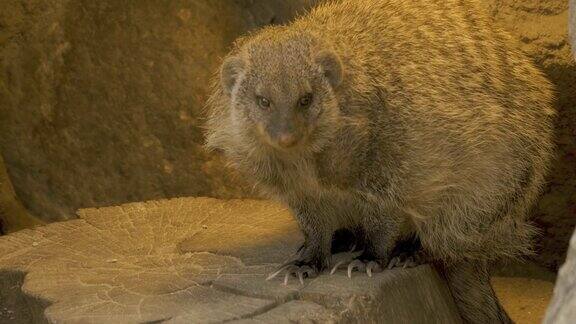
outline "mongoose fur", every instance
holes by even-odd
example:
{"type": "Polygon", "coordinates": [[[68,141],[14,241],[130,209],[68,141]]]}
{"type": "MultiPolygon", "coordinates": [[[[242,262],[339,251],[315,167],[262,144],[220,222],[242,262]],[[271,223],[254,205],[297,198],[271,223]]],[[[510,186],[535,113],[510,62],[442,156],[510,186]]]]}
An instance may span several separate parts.
{"type": "Polygon", "coordinates": [[[348,228],[360,233],[367,244],[358,260],[386,265],[396,242],[414,235],[418,237],[424,250],[446,279],[465,322],[474,323],[511,322],[495,297],[489,282],[488,265],[494,261],[528,254],[535,230],[526,219],[530,209],[539,195],[552,154],[552,87],[540,71],[515,47],[512,39],[493,25],[475,2],[466,0],[367,0],[363,1],[328,1],[288,25],[267,27],[236,41],[230,54],[225,58],[208,103],[207,147],[222,149],[232,164],[258,183],[259,187],[291,208],[305,236],[305,241],[293,265],[318,272],[329,266],[331,237],[337,229],[348,228]]]}

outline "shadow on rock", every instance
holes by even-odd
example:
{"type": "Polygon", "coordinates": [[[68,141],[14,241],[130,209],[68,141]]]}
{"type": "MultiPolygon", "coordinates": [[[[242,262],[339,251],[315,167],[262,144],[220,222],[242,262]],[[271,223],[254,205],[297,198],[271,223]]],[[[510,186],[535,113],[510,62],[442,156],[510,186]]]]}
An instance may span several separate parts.
{"type": "Polygon", "coordinates": [[[0,323],[11,323],[15,324],[22,323],[48,323],[47,319],[44,315],[44,310],[51,304],[43,299],[35,297],[25,294],[22,290],[25,276],[25,272],[15,271],[0,271],[0,323]]]}
{"type": "Polygon", "coordinates": [[[558,114],[556,122],[557,155],[549,175],[549,183],[535,211],[534,219],[544,231],[538,242],[538,262],[551,269],[557,269],[565,260],[568,243],[576,223],[576,170],[574,166],[576,162],[576,64],[548,64],[541,66],[556,88],[557,99],[555,104],[558,114]]]}

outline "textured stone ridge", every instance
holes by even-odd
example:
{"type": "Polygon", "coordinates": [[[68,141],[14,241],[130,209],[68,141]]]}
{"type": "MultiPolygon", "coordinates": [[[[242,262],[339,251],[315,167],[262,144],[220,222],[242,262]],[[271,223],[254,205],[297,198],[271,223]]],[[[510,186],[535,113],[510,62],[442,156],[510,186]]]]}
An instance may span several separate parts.
{"type": "Polygon", "coordinates": [[[284,323],[308,321],[325,322],[343,321],[400,323],[428,321],[446,323],[457,322],[458,316],[445,285],[429,266],[385,271],[370,279],[364,274],[355,274],[351,280],[341,271],[332,276],[322,275],[301,285],[293,278],[286,287],[280,279],[265,281],[265,277],[294,251],[301,239],[298,229],[288,212],[281,206],[266,201],[240,200],[224,201],[206,198],[185,198],[129,204],[117,207],[80,210],[80,219],[57,223],[0,237],[0,323],[9,320],[15,323],[38,322],[77,323],[135,323],[152,322],[181,323],[212,323],[232,321],[242,323],[284,323]]]}

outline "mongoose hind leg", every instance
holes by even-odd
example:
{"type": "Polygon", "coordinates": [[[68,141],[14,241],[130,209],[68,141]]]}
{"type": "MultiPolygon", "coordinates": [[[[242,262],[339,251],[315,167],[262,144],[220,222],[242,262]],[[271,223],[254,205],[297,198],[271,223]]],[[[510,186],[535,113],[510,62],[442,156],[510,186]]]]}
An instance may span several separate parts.
{"type": "MultiPolygon", "coordinates": [[[[401,229],[403,224],[401,219],[393,217],[396,213],[390,213],[391,217],[382,217],[378,208],[373,208],[372,210],[379,212],[366,213],[362,219],[360,229],[357,231],[362,238],[363,246],[363,251],[359,256],[349,260],[336,263],[331,270],[332,275],[341,265],[348,263],[347,270],[348,277],[351,277],[353,271],[365,271],[370,278],[373,272],[381,272],[384,268],[388,267],[393,257],[400,256],[393,254],[401,238],[401,229]]],[[[415,265],[414,259],[410,259],[410,262],[406,262],[407,265],[415,265]]]]}
{"type": "Polygon", "coordinates": [[[452,265],[441,264],[436,266],[443,275],[448,283],[450,290],[464,322],[472,324],[489,323],[502,323],[504,324],[513,323],[499,302],[490,283],[487,265],[478,261],[461,261],[452,265]]]}

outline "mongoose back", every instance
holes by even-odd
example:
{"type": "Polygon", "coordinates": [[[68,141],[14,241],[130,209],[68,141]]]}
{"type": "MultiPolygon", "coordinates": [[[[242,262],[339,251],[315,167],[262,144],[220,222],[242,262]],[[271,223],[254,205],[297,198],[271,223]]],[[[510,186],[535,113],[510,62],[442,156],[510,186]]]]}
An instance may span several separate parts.
{"type": "Polygon", "coordinates": [[[364,248],[358,260],[376,271],[386,267],[396,243],[416,235],[424,251],[445,277],[464,320],[473,323],[509,322],[489,283],[488,266],[491,262],[529,253],[534,229],[527,220],[530,209],[539,195],[552,154],[552,92],[550,83],[515,46],[512,39],[494,26],[474,2],[466,0],[369,0],[363,1],[328,1],[288,25],[267,27],[238,40],[223,63],[208,104],[207,147],[223,149],[232,164],[256,181],[264,192],[289,205],[304,234],[305,241],[289,271],[311,275],[330,266],[331,240],[336,229],[347,228],[362,236],[364,248]]]}

